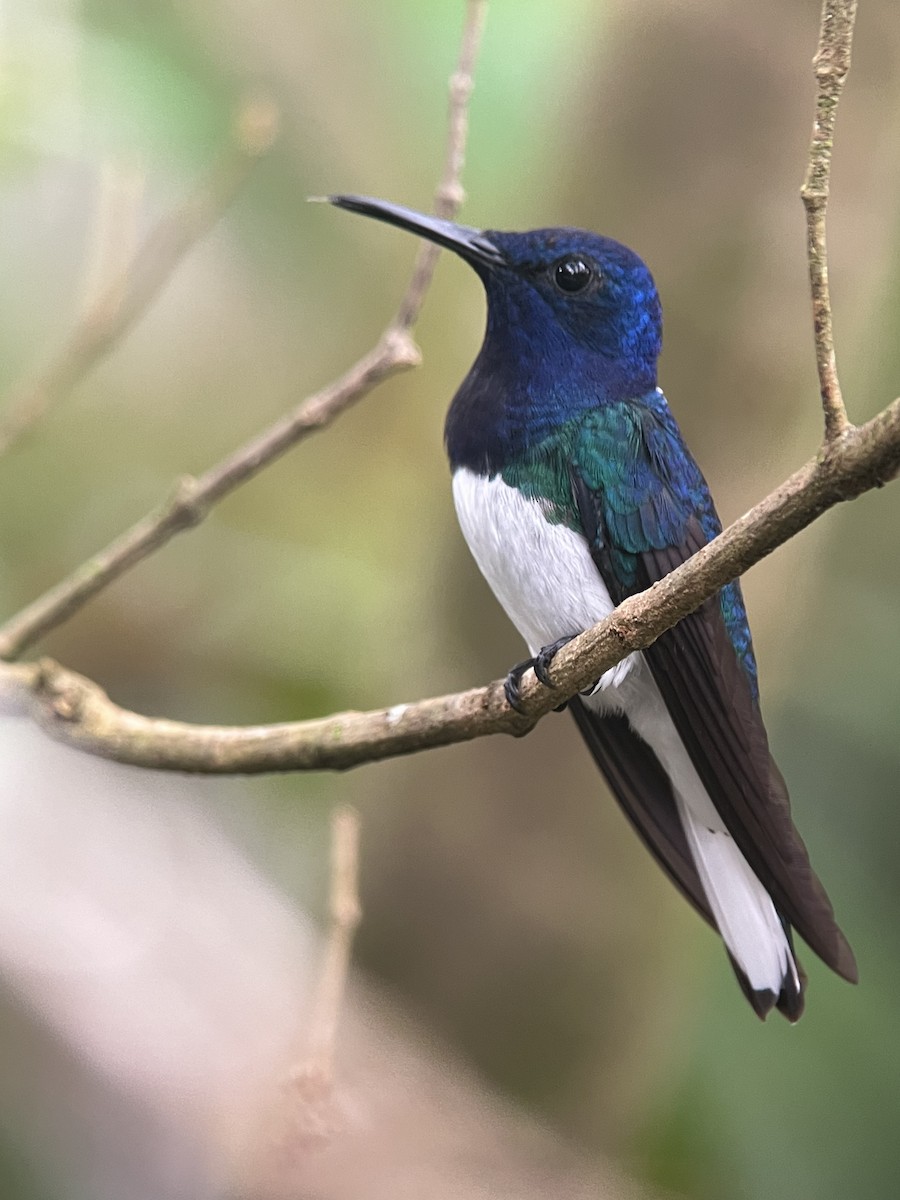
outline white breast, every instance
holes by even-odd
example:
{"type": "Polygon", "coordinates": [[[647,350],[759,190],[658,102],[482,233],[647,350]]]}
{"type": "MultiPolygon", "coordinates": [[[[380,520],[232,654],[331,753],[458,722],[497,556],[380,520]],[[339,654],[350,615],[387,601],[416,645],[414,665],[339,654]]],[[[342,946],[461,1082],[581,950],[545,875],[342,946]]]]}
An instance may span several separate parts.
{"type": "MultiPolygon", "coordinates": [[[[504,483],[498,476],[489,480],[463,468],[453,475],[453,494],[460,526],[476,562],[496,596],[533,653],[562,637],[580,633],[608,615],[615,608],[583,537],[564,525],[547,521],[545,506],[504,483]]],[[[617,686],[629,672],[637,656],[631,655],[603,677],[602,687],[617,686]]]]}

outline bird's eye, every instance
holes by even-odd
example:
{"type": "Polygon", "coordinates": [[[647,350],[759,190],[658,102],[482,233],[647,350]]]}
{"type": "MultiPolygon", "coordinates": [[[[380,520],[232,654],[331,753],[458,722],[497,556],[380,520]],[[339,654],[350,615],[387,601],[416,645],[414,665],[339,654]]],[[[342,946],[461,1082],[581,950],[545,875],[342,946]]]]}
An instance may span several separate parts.
{"type": "Polygon", "coordinates": [[[557,287],[562,291],[568,294],[573,294],[583,291],[595,277],[595,272],[589,264],[582,258],[578,256],[569,256],[559,261],[552,270],[553,279],[557,287]]]}

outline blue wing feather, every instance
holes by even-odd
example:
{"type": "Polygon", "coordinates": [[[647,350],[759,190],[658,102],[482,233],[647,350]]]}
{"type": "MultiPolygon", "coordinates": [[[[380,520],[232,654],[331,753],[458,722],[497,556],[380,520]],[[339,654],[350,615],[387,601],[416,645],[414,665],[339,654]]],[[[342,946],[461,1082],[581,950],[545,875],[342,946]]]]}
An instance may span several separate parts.
{"type": "MultiPolygon", "coordinates": [[[[624,596],[639,589],[638,556],[651,550],[684,547],[692,520],[698,522],[707,541],[722,531],[705,479],[686,447],[663,394],[657,390],[641,399],[604,406],[582,415],[573,448],[573,465],[596,497],[610,543],[609,558],[624,596]]],[[[722,589],[718,597],[729,638],[749,680],[754,699],[758,696],[757,669],[740,585],[736,580],[722,589]]]]}

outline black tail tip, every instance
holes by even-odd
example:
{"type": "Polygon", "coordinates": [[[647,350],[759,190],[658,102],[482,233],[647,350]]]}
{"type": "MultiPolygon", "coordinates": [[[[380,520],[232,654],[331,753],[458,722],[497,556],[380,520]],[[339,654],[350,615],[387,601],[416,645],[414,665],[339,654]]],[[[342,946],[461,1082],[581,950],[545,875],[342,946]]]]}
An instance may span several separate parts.
{"type": "Polygon", "coordinates": [[[754,989],[743,971],[729,953],[729,958],[742,991],[745,997],[761,1021],[765,1021],[771,1010],[776,1009],[792,1024],[796,1023],[802,1015],[805,1007],[806,974],[795,960],[797,975],[790,971],[783,980],[780,992],[776,994],[772,989],[754,989]]]}
{"type": "Polygon", "coordinates": [[[798,988],[791,979],[790,986],[783,987],[775,1006],[787,1019],[792,1024],[796,1023],[803,1014],[805,1005],[805,979],[798,988]]]}

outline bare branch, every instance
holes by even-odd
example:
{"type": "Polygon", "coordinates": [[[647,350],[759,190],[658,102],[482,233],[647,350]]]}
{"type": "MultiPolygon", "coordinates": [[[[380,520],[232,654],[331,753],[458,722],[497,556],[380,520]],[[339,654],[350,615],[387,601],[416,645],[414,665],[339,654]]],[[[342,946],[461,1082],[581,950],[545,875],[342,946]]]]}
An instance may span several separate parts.
{"type": "MultiPolygon", "coordinates": [[[[383,380],[420,362],[420,354],[409,332],[419,312],[432,277],[437,249],[429,244],[419,254],[410,284],[395,318],[376,345],[337,380],[305,400],[284,417],[198,478],[185,477],[178,482],[169,500],[149,514],[0,627],[0,659],[14,659],[52,629],[66,621],[100,591],[182,531],[200,523],[213,506],[312,433],[323,429],[383,380]]],[[[459,176],[464,160],[467,103],[472,89],[472,73],[485,18],[487,0],[469,0],[458,63],[450,81],[450,117],[445,162],[435,202],[440,215],[453,217],[463,196],[459,176]]]]}
{"type": "Polygon", "coordinates": [[[310,1060],[303,1070],[312,1074],[327,1087],[332,1082],[337,1032],[349,968],[353,940],[362,915],[358,887],[360,824],[358,811],[347,805],[338,808],[332,816],[331,869],[329,904],[330,925],[325,958],[312,1018],[310,1040],[310,1060]]]}
{"type": "Polygon", "coordinates": [[[146,174],[136,162],[117,156],[105,159],[99,166],[97,180],[97,199],[83,272],[82,292],[79,308],[79,319],[85,320],[101,302],[109,309],[116,308],[121,302],[136,249],[140,244],[139,222],[146,186],[146,174]],[[111,286],[117,286],[118,294],[112,295],[111,286]]]}
{"type": "Polygon", "coordinates": [[[50,406],[64,398],[143,316],[189,250],[213,228],[261,156],[269,149],[277,133],[277,111],[268,100],[254,99],[243,104],[234,126],[232,143],[220,163],[190,197],[157,225],[124,270],[104,286],[84,311],[65,343],[33,380],[15,386],[0,407],[4,415],[0,427],[0,456],[41,419],[50,406]]]}
{"type": "Polygon", "coordinates": [[[97,593],[170,540],[177,533],[199,524],[217,503],[305,437],[328,426],[343,410],[366,395],[381,380],[419,362],[418,352],[408,335],[389,329],[377,346],[332,384],[307,399],[293,411],[199,478],[183,477],[168,500],[0,627],[0,659],[14,658],[49,631],[67,620],[97,593]]]}
{"type": "Polygon", "coordinates": [[[73,746],[121,762],[158,769],[218,774],[350,768],[364,763],[497,733],[524,734],[550,709],[588,685],[630,652],[646,647],[724,585],[777,548],[835,504],[890,481],[900,470],[900,398],[864,426],[850,427],[828,456],[817,456],[689,560],[646,591],[624,601],[611,616],[568,644],[553,661],[555,690],[539,686],[530,672],[524,679],[522,693],[528,716],[510,710],[499,681],[478,689],[369,712],[347,712],[312,721],[253,727],[202,726],[141,716],[116,706],[96,684],[50,662],[0,667],[0,682],[16,684],[33,716],[51,734],[73,746]]]}
{"type": "Polygon", "coordinates": [[[826,245],[826,211],[828,202],[834,130],[837,108],[850,65],[853,30],[858,0],[823,0],[819,44],[813,62],[817,87],[815,115],[807,169],[801,192],[807,218],[807,251],[812,300],[816,357],[825,422],[825,447],[835,442],[850,427],[837,372],[833,336],[826,245]]]}
{"type": "Polygon", "coordinates": [[[307,1055],[289,1074],[284,1087],[287,1103],[279,1114],[278,1128],[271,1139],[277,1167],[310,1147],[323,1144],[342,1128],[345,1119],[336,1101],[334,1065],[338,1030],[345,997],[353,939],[361,917],[358,889],[359,848],[359,815],[351,806],[341,806],[333,812],[331,828],[331,867],[329,893],[330,924],[323,965],[312,1013],[307,1055]]]}
{"type": "MultiPolygon", "coordinates": [[[[482,37],[487,10],[487,0],[468,0],[466,21],[457,66],[449,81],[448,139],[443,171],[435,195],[434,214],[446,219],[453,219],[466,199],[461,182],[468,131],[468,107],[474,84],[474,68],[482,37]]],[[[396,323],[400,329],[410,329],[418,317],[440,253],[440,247],[429,241],[423,241],[420,246],[410,284],[399,308],[396,323]]]]}

